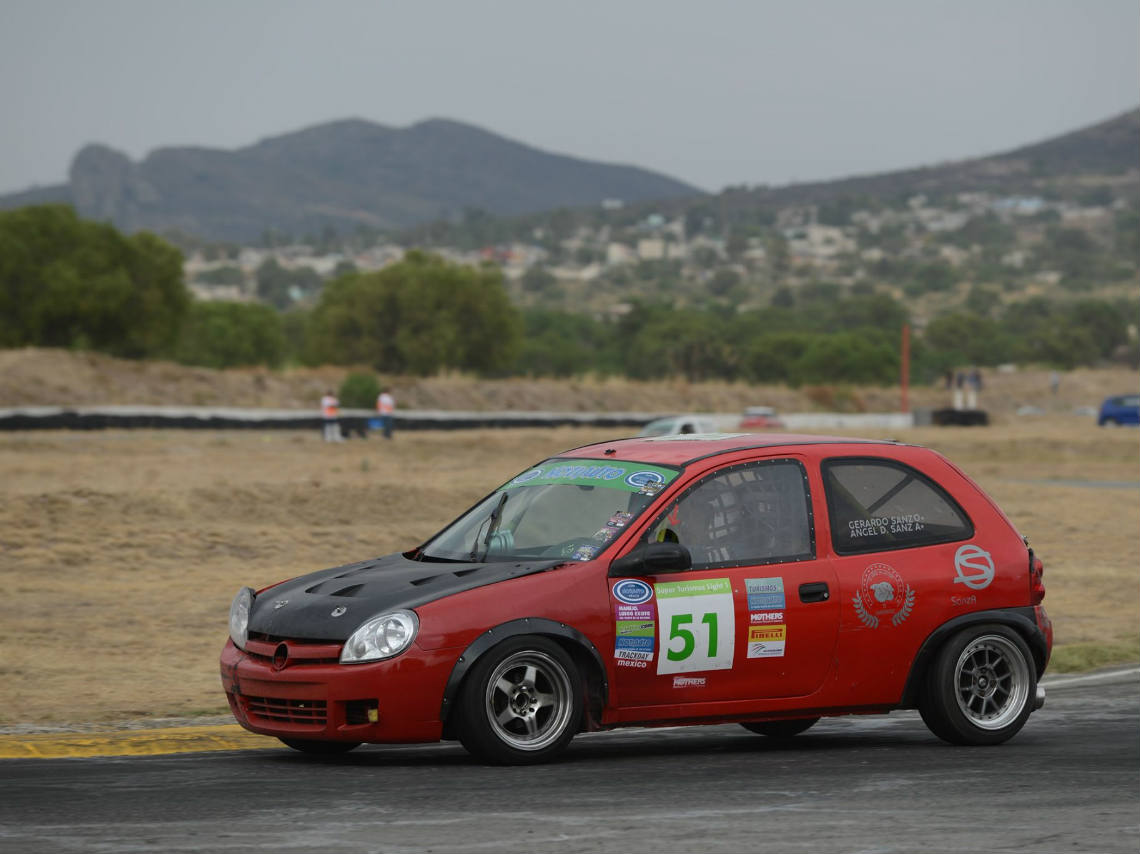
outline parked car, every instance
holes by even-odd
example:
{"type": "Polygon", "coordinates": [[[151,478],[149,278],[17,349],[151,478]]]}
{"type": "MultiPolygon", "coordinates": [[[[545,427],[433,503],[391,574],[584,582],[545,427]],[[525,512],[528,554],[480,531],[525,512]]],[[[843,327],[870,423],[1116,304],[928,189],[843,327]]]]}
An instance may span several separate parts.
{"type": "Polygon", "coordinates": [[[1097,422],[1099,426],[1114,425],[1140,425],[1140,395],[1133,394],[1110,397],[1104,400],[1099,411],[1097,422]]]}
{"type": "Polygon", "coordinates": [[[745,409],[740,424],[741,429],[751,430],[774,429],[781,429],[785,426],[774,408],[767,406],[753,406],[745,409]]]}
{"type": "Polygon", "coordinates": [[[893,442],[791,435],[722,435],[626,439],[587,445],[535,464],[493,491],[428,541],[410,550],[313,573],[257,591],[243,587],[233,601],[220,669],[230,708],[240,725],[308,753],[341,753],[363,743],[407,743],[457,739],[475,756],[490,763],[523,764],[552,759],[580,732],[628,726],[738,722],[752,732],[778,739],[793,737],[824,717],[917,708],[932,733],[951,744],[994,745],[1015,735],[1045,699],[1039,680],[1051,655],[1052,627],[1044,609],[1043,564],[994,503],[960,470],[934,451],[893,442]]]}
{"type": "Polygon", "coordinates": [[[659,418],[654,420],[645,425],[637,436],[648,437],[669,435],[716,433],[718,429],[716,420],[707,416],[697,415],[678,415],[659,418]]]}

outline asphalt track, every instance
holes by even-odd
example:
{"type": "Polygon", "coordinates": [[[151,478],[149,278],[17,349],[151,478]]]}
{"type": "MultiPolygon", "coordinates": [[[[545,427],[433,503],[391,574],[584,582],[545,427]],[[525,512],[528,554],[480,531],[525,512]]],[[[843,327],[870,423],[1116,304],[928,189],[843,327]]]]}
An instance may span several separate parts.
{"type": "Polygon", "coordinates": [[[315,760],[285,749],[229,750],[152,756],[0,760],[0,851],[15,852],[429,852],[861,852],[1136,852],[1140,846],[1140,681],[1136,667],[1105,675],[1050,680],[1048,703],[1015,739],[999,748],[954,748],[932,738],[914,713],[826,720],[785,747],[733,726],[623,731],[579,737],[558,763],[530,768],[494,768],[477,765],[456,745],[363,748],[337,760],[315,760]]]}

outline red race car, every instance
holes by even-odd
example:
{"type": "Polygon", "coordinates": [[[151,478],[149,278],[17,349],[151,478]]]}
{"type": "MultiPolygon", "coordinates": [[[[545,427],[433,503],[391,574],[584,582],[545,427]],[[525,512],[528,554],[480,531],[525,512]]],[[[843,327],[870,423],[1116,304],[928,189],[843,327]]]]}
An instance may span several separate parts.
{"type": "Polygon", "coordinates": [[[1044,609],[1043,565],[998,507],[960,469],[932,450],[892,442],[791,435],[707,434],[617,440],[585,446],[540,462],[494,491],[423,545],[412,550],[317,572],[258,591],[242,588],[230,608],[230,638],[221,655],[221,677],[233,714],[244,727],[309,753],[340,753],[363,743],[431,742],[455,738],[484,762],[518,764],[545,761],[562,751],[577,732],[619,727],[736,722],[766,737],[789,738],[828,716],[917,708],[933,734],[953,744],[996,744],[1013,737],[1045,699],[1039,680],[1050,657],[1053,630],[1044,609]]]}

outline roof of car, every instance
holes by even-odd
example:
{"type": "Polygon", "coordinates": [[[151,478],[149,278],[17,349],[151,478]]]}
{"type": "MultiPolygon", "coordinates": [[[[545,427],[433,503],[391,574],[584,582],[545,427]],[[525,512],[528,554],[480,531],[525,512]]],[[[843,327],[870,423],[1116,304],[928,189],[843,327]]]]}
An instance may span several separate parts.
{"type": "Polygon", "coordinates": [[[563,457],[637,460],[641,462],[683,465],[702,458],[757,448],[789,448],[808,445],[843,445],[860,444],[899,447],[901,443],[893,441],[803,434],[723,433],[706,433],[620,439],[590,444],[557,455],[563,457]]]}

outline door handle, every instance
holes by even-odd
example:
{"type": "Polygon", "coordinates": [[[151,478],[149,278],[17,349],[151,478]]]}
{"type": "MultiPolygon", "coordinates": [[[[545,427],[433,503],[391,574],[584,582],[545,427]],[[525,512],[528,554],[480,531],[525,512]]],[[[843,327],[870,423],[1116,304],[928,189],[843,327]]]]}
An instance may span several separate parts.
{"type": "Polygon", "coordinates": [[[825,582],[810,582],[799,585],[799,598],[802,603],[813,603],[827,601],[830,595],[828,584],[825,582]]]}

